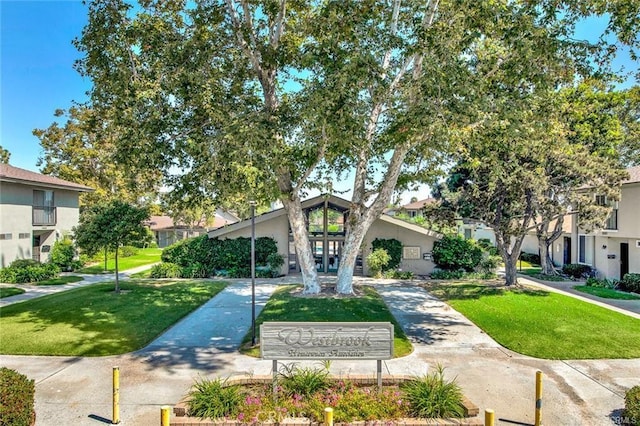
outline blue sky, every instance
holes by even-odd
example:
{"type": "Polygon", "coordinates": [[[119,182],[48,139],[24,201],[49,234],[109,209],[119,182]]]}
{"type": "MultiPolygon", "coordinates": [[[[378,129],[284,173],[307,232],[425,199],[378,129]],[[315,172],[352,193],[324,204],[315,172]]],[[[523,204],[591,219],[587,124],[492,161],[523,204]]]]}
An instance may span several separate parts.
{"type": "MultiPolygon", "coordinates": [[[[0,79],[1,118],[0,123],[0,145],[11,152],[10,164],[37,172],[36,162],[41,153],[39,141],[31,132],[36,128],[46,128],[55,120],[54,111],[59,108],[68,109],[73,103],[86,101],[86,92],[90,87],[90,81],[81,77],[73,68],[73,62],[81,57],[72,44],[72,40],[80,35],[87,18],[86,7],[78,0],[42,0],[38,1],[22,0],[0,0],[0,62],[1,66],[0,79]]],[[[590,20],[579,28],[576,37],[592,39],[604,28],[602,20],[590,20]]],[[[618,65],[626,63],[628,68],[637,69],[639,65],[624,57],[617,61],[618,65]]],[[[426,194],[421,191],[414,195],[421,197],[426,194]]]]}

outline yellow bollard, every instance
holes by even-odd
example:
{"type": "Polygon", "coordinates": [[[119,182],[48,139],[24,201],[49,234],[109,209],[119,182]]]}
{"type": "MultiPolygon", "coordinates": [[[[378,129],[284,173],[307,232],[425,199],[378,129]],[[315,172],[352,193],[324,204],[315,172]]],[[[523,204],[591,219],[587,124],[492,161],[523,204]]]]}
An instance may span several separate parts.
{"type": "Polygon", "coordinates": [[[325,426],[333,426],[333,409],[329,407],[328,407],[324,409],[325,415],[325,426]]]}
{"type": "Polygon", "coordinates": [[[485,409],[485,421],[484,425],[487,426],[494,426],[495,418],[495,414],[494,410],[490,409],[485,409]]]}
{"type": "Polygon", "coordinates": [[[536,375],[536,392],[535,415],[535,423],[534,421],[535,426],[542,426],[542,388],[543,390],[542,383],[542,372],[537,370],[536,375]]]}
{"type": "Polygon", "coordinates": [[[112,424],[120,424],[119,403],[119,389],[120,385],[119,372],[119,367],[113,367],[113,411],[112,424]]]}
{"type": "Polygon", "coordinates": [[[169,426],[170,424],[170,413],[171,407],[169,406],[162,406],[161,409],[161,426],[169,426]]]}

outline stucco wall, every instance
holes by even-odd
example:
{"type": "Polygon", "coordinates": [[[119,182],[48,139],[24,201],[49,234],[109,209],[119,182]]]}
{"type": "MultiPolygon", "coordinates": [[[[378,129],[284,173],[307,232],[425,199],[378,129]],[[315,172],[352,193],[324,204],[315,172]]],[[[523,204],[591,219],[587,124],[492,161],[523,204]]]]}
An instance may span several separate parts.
{"type": "Polygon", "coordinates": [[[362,245],[363,249],[363,260],[364,274],[368,276],[368,267],[366,263],[366,258],[372,251],[372,243],[376,238],[387,239],[396,239],[402,243],[404,247],[420,247],[420,259],[416,260],[403,258],[400,267],[402,271],[408,271],[422,275],[427,274],[433,271],[435,264],[430,260],[422,260],[423,253],[432,253],[433,244],[437,238],[434,236],[428,236],[378,219],[373,224],[366,235],[362,245]]]}
{"type": "MultiPolygon", "coordinates": [[[[2,182],[0,190],[0,233],[4,234],[11,233],[11,240],[0,240],[0,267],[6,267],[13,261],[17,259],[31,258],[33,254],[32,244],[34,235],[41,235],[40,247],[47,245],[52,247],[56,239],[70,232],[72,228],[78,224],[79,218],[79,192],[59,189],[54,189],[54,205],[56,209],[56,225],[33,226],[32,219],[33,190],[52,190],[50,188],[2,182]],[[29,234],[29,238],[19,238],[21,234],[29,234]]],[[[49,260],[49,253],[41,252],[40,259],[42,263],[49,260]]]]}

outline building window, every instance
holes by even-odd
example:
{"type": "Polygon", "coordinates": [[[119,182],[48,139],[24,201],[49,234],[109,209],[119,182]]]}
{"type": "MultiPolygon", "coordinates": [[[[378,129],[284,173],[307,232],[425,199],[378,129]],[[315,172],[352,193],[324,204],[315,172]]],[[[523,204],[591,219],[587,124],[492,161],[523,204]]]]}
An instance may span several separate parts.
{"type": "Polygon", "coordinates": [[[590,265],[594,264],[593,263],[593,257],[594,237],[589,237],[584,235],[580,235],[578,239],[578,263],[590,265]]]}
{"type": "Polygon", "coordinates": [[[467,240],[472,238],[472,229],[468,228],[465,228],[464,231],[464,239],[468,239],[467,240]]]}
{"type": "Polygon", "coordinates": [[[28,239],[32,236],[31,235],[30,233],[19,233],[19,237],[17,238],[22,239],[28,239]]]}
{"type": "Polygon", "coordinates": [[[54,192],[51,190],[33,190],[33,215],[32,217],[33,225],[56,225],[56,209],[54,205],[54,192]]]}
{"type": "Polygon", "coordinates": [[[0,240],[11,240],[12,238],[12,234],[10,233],[1,233],[0,236],[0,240]]]}

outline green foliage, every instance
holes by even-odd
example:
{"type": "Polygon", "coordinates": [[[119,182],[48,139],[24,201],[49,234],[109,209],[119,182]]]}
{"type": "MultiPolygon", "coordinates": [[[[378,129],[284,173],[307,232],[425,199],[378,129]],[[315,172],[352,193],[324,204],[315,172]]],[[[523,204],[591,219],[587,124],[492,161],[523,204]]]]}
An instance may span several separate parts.
{"type": "Polygon", "coordinates": [[[522,251],[519,258],[520,260],[528,262],[533,265],[539,265],[541,264],[540,257],[538,254],[527,253],[522,251]]]}
{"type": "Polygon", "coordinates": [[[496,274],[493,272],[467,272],[460,270],[453,271],[445,270],[441,270],[435,269],[430,275],[431,279],[436,280],[448,280],[471,279],[492,279],[496,277],[496,274]]]}
{"type": "Polygon", "coordinates": [[[176,264],[167,262],[164,262],[159,264],[153,265],[150,272],[150,278],[182,278],[183,268],[176,264]]]}
{"type": "MultiPolygon", "coordinates": [[[[25,293],[25,290],[20,288],[14,287],[12,287],[0,286],[0,298],[4,298],[25,293]]],[[[1,278],[0,281],[2,281],[1,278]]]]}
{"type": "Polygon", "coordinates": [[[393,270],[388,270],[383,273],[383,278],[396,279],[409,280],[414,278],[414,276],[413,272],[409,271],[393,270]]]}
{"type": "Polygon", "coordinates": [[[464,407],[462,403],[462,391],[455,381],[449,381],[444,378],[444,369],[441,365],[437,365],[436,370],[431,374],[426,375],[409,382],[402,386],[410,405],[413,416],[427,418],[450,417],[464,417],[464,407]]]}
{"type": "Polygon", "coordinates": [[[291,396],[295,395],[299,395],[304,397],[308,397],[319,391],[326,389],[330,386],[329,375],[329,371],[324,368],[301,367],[294,363],[290,365],[286,364],[282,364],[280,371],[278,372],[279,378],[279,383],[287,394],[291,396]]]}
{"type": "Polygon", "coordinates": [[[637,293],[640,293],[640,273],[628,273],[623,276],[623,278],[620,282],[620,289],[626,291],[637,293]]]}
{"type": "Polygon", "coordinates": [[[618,284],[618,283],[612,280],[610,280],[606,278],[600,279],[593,277],[589,277],[586,281],[586,286],[593,287],[611,289],[615,289],[618,284]]]}
{"type": "Polygon", "coordinates": [[[382,239],[376,238],[372,243],[372,247],[374,251],[379,248],[384,249],[390,257],[389,262],[383,266],[382,271],[384,272],[390,270],[397,269],[400,265],[402,257],[402,244],[399,240],[395,239],[382,239]]]}
{"type": "Polygon", "coordinates": [[[192,390],[189,392],[188,411],[188,415],[195,417],[213,419],[237,416],[240,405],[244,397],[240,387],[236,386],[226,386],[224,381],[220,379],[208,380],[206,379],[196,380],[192,390]]]}
{"type": "Polygon", "coordinates": [[[391,258],[384,248],[378,248],[368,255],[366,259],[370,274],[375,278],[379,278],[382,276],[382,272],[386,265],[390,262],[391,258]]]}
{"type": "Polygon", "coordinates": [[[482,259],[482,249],[475,244],[473,240],[467,240],[456,234],[454,235],[445,235],[442,239],[435,242],[433,247],[432,254],[434,263],[440,268],[451,271],[463,270],[469,272],[474,270],[479,264],[482,259]]]}
{"type": "Polygon", "coordinates": [[[49,262],[57,266],[61,271],[72,271],[81,267],[82,267],[82,262],[74,260],[75,256],[75,248],[72,239],[66,236],[65,237],[56,241],[53,246],[50,253],[49,262]]]}
{"type": "Polygon", "coordinates": [[[501,256],[495,255],[483,255],[482,259],[478,265],[479,270],[486,274],[494,274],[498,267],[502,262],[501,256]]]}
{"type": "Polygon", "coordinates": [[[182,278],[209,278],[210,274],[205,267],[201,264],[196,262],[188,266],[182,268],[181,275],[182,278]]]}
{"type": "MultiPolygon", "coordinates": [[[[251,276],[250,266],[251,260],[251,238],[241,238],[220,240],[216,239],[211,239],[206,235],[194,238],[181,240],[174,244],[164,249],[161,258],[163,262],[174,263],[184,268],[191,268],[197,264],[198,274],[213,275],[215,271],[220,275],[235,278],[246,278],[251,276]]],[[[258,237],[255,243],[257,266],[269,266],[269,271],[264,275],[270,277],[279,272],[284,260],[277,252],[277,245],[274,239],[267,237],[258,237]]]]}
{"type": "Polygon", "coordinates": [[[35,411],[34,407],[35,395],[35,387],[34,380],[30,380],[24,375],[5,367],[0,367],[0,426],[29,426],[33,424],[35,420],[35,411]]]}
{"type": "Polygon", "coordinates": [[[640,426],[640,386],[634,386],[625,393],[625,408],[623,413],[623,417],[627,419],[629,425],[634,426],[640,426]]]}
{"type": "Polygon", "coordinates": [[[486,238],[481,238],[477,240],[477,245],[480,247],[491,256],[499,256],[499,254],[498,250],[496,246],[492,244],[490,240],[486,238]]]}
{"type": "Polygon", "coordinates": [[[591,266],[583,264],[565,264],[562,268],[562,272],[566,275],[571,277],[575,279],[579,279],[586,278],[590,277],[594,272],[591,266]]]}
{"type": "Polygon", "coordinates": [[[124,257],[129,257],[137,255],[139,251],[138,247],[127,245],[128,246],[123,246],[119,248],[119,256],[124,257]]]}
{"type": "Polygon", "coordinates": [[[60,270],[56,265],[48,263],[49,264],[42,264],[29,260],[16,260],[8,267],[0,269],[0,282],[9,283],[27,283],[41,281],[53,278],[59,274],[60,270]]]}

